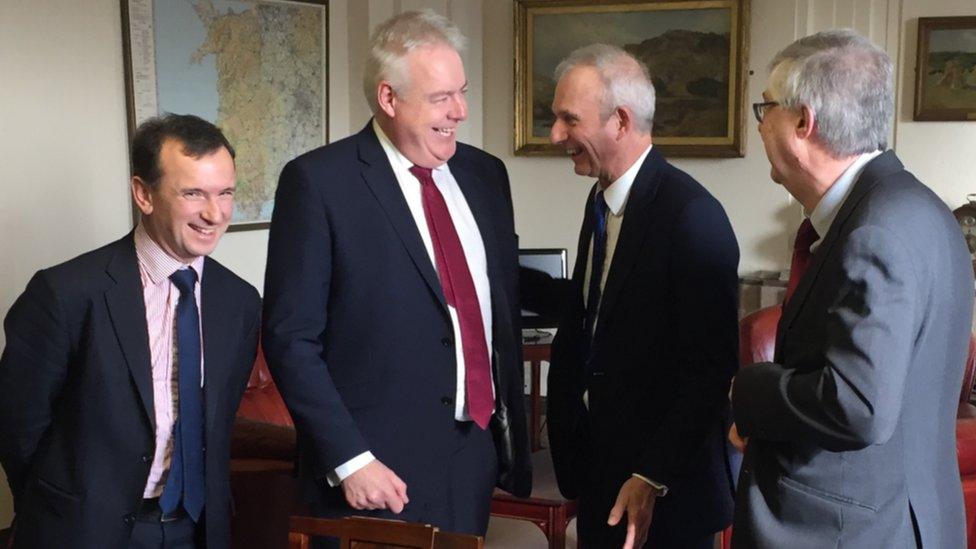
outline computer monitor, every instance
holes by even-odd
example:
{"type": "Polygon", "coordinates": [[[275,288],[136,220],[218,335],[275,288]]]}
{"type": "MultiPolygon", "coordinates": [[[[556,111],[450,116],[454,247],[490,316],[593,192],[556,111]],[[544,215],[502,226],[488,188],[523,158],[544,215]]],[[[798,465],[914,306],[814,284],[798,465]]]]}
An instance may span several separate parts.
{"type": "MultiPolygon", "coordinates": [[[[537,270],[545,273],[554,278],[563,279],[567,278],[567,249],[533,248],[535,249],[519,249],[519,262],[520,266],[537,270]]],[[[522,327],[531,329],[548,328],[556,328],[559,319],[542,316],[523,309],[521,313],[522,327]]]]}

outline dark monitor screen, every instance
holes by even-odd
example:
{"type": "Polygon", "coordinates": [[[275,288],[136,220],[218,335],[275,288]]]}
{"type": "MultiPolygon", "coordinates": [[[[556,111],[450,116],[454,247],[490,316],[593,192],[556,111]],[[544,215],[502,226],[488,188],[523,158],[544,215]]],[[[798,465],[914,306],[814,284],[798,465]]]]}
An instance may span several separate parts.
{"type": "MultiPolygon", "coordinates": [[[[567,278],[567,249],[557,249],[539,248],[537,249],[519,249],[519,262],[520,266],[537,270],[545,273],[554,278],[561,279],[567,278]]],[[[523,309],[521,312],[522,328],[555,328],[559,319],[545,317],[523,309]]]]}

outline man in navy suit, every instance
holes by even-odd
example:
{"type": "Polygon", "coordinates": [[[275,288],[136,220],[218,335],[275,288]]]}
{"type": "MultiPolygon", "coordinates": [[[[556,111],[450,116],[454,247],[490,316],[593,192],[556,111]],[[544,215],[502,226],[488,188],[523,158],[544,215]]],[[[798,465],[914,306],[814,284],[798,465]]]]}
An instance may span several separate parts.
{"type": "Polygon", "coordinates": [[[231,220],[235,186],[234,151],[218,128],[192,115],[168,115],[145,122],[134,134],[132,146],[132,193],[143,218],[135,230],[116,242],[36,273],[5,319],[6,345],[0,364],[0,456],[15,501],[14,548],[222,548],[230,546],[230,507],[229,462],[231,425],[255,358],[261,304],[255,289],[209,257],[231,220]]]}
{"type": "Polygon", "coordinates": [[[378,26],[366,64],[364,87],[374,117],[360,133],[295,158],[282,171],[271,225],[265,295],[264,349],[273,375],[297,424],[300,474],[314,510],[322,516],[369,515],[435,524],[448,530],[481,534],[486,531],[491,493],[495,484],[520,496],[530,493],[531,479],[524,414],[517,299],[517,246],[507,172],[500,160],[456,140],[455,131],[467,116],[467,84],[459,53],[464,37],[445,18],[429,11],[404,13],[378,26]]]}
{"type": "MultiPolygon", "coordinates": [[[[548,424],[552,455],[560,489],[567,498],[580,497],[579,536],[587,547],[711,548],[714,534],[731,521],[732,491],[725,455],[724,437],[729,383],[737,365],[737,244],[723,207],[693,178],[668,164],[651,143],[655,91],[645,67],[626,52],[608,45],[593,45],[574,52],[558,66],[551,140],[571,156],[577,174],[598,179],[587,199],[576,264],[553,348],[548,388],[548,424]]],[[[561,301],[544,298],[554,284],[527,276],[523,288],[527,304],[561,301]]]]}

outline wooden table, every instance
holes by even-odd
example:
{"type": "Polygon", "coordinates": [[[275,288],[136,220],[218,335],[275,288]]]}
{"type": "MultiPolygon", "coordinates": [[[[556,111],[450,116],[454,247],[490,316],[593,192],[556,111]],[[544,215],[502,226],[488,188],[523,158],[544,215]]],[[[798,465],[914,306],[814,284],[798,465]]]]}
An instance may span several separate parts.
{"type": "Polygon", "coordinates": [[[541,386],[541,362],[549,362],[551,354],[551,345],[548,341],[535,343],[523,343],[523,360],[530,363],[531,380],[530,385],[530,435],[531,451],[535,452],[543,448],[540,441],[542,409],[541,386]]]}

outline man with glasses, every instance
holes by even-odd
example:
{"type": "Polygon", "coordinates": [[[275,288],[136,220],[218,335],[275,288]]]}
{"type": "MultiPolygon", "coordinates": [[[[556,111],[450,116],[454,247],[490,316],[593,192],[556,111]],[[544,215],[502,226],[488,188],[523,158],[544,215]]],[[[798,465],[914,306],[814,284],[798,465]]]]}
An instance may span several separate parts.
{"type": "Polygon", "coordinates": [[[775,56],[763,101],[753,106],[774,179],[802,204],[805,216],[796,239],[789,286],[779,326],[774,361],[744,366],[735,378],[731,395],[736,423],[729,435],[733,443],[745,448],[736,501],[733,548],[812,547],[965,547],[964,515],[954,441],[954,423],[973,306],[973,275],[966,246],[949,209],[885,148],[893,113],[892,63],[886,53],[851,30],[825,31],[796,41],[775,56]]]}

